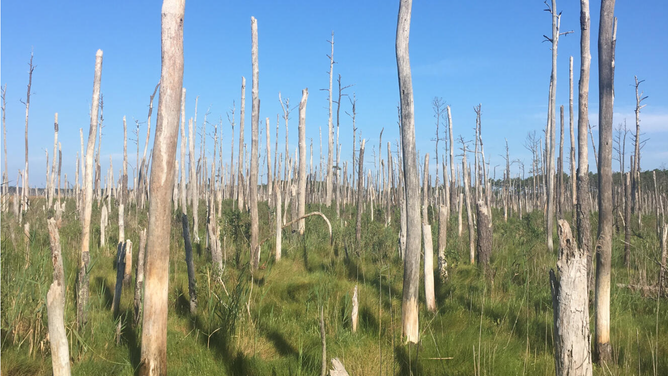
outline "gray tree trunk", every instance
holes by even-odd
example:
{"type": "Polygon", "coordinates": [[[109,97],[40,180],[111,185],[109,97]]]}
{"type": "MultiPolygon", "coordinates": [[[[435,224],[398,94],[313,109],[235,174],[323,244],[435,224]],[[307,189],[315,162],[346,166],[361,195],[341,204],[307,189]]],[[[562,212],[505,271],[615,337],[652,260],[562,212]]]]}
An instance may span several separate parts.
{"type": "MultiPolygon", "coordinates": [[[[308,96],[308,89],[304,89],[302,92],[302,98],[299,105],[299,124],[298,128],[299,140],[299,178],[298,187],[299,185],[298,194],[298,217],[303,217],[306,211],[306,182],[307,178],[306,173],[306,148],[305,125],[306,108],[308,96]]],[[[304,235],[305,225],[305,220],[301,219],[298,223],[298,227],[300,235],[304,235]]]]}
{"type": "Polygon", "coordinates": [[[103,54],[102,50],[98,50],[96,54],[94,85],[92,98],[91,117],[89,133],[86,154],[84,189],[84,200],[82,222],[81,251],[79,265],[77,301],[77,322],[79,327],[83,327],[87,321],[87,309],[89,293],[89,281],[88,266],[90,259],[89,251],[90,245],[90,225],[92,212],[93,190],[93,158],[98,121],[98,108],[97,103],[99,103],[101,76],[103,54]]]}
{"type": "Polygon", "coordinates": [[[333,159],[334,147],[332,113],[332,95],[333,73],[334,60],[333,56],[334,50],[334,34],[332,31],[330,45],[331,43],[331,55],[329,55],[330,60],[328,102],[329,115],[328,118],[328,156],[327,167],[326,190],[326,200],[325,202],[327,207],[331,206],[332,194],[333,172],[333,159]]]}
{"type": "Polygon", "coordinates": [[[447,243],[447,212],[448,210],[446,204],[441,204],[439,207],[439,224],[438,247],[438,265],[439,275],[443,283],[447,278],[447,262],[445,256],[445,251],[447,243]]]}
{"type": "Polygon", "coordinates": [[[238,173],[237,182],[238,180],[237,198],[238,210],[242,211],[244,207],[244,191],[242,187],[243,172],[244,164],[244,140],[245,132],[244,134],[245,116],[245,91],[246,81],[245,77],[242,77],[241,94],[240,114],[239,133],[239,146],[238,169],[238,173]]]}
{"type": "Polygon", "coordinates": [[[53,281],[47,293],[47,301],[49,340],[50,344],[53,372],[54,376],[67,376],[71,374],[69,352],[67,336],[64,324],[65,296],[66,294],[64,273],[59,234],[56,222],[53,218],[47,219],[50,240],[53,268],[53,281]]]}
{"type": "Polygon", "coordinates": [[[418,302],[420,253],[421,234],[420,217],[420,197],[416,155],[414,110],[412,81],[409,54],[409,39],[412,4],[412,0],[401,0],[398,17],[395,49],[396,53],[401,104],[401,125],[403,158],[407,213],[407,236],[406,255],[404,261],[403,293],[402,302],[402,334],[406,342],[419,343],[418,302]]]}
{"type": "Polygon", "coordinates": [[[590,214],[591,206],[589,193],[588,160],[588,103],[590,68],[591,61],[590,48],[590,23],[589,0],[581,0],[581,13],[580,17],[581,25],[581,36],[580,43],[581,61],[578,100],[578,155],[576,220],[578,232],[578,243],[587,257],[588,281],[588,290],[592,291],[594,281],[593,276],[590,221],[590,214]]]}
{"type": "Polygon", "coordinates": [[[596,248],[596,277],[595,300],[596,313],[595,318],[595,347],[598,363],[606,363],[612,361],[612,348],[610,342],[610,292],[611,270],[612,234],[612,133],[614,86],[614,44],[616,32],[616,23],[614,19],[614,0],[602,0],[601,6],[598,43],[599,93],[599,155],[598,188],[599,224],[596,248]]]}
{"type": "Polygon", "coordinates": [[[139,375],[165,375],[167,371],[167,326],[169,261],[171,217],[171,183],[175,172],[172,167],[174,163],[179,129],[179,112],[183,73],[183,27],[185,0],[164,0],[162,8],[162,61],[160,95],[157,126],[153,150],[153,166],[151,174],[148,233],[146,255],[146,280],[144,298],[144,310],[142,332],[141,357],[139,375]]]}
{"type": "Polygon", "coordinates": [[[182,215],[183,214],[187,215],[187,205],[186,182],[186,173],[185,164],[187,143],[185,131],[185,119],[186,90],[187,89],[183,88],[181,98],[181,114],[180,129],[181,133],[180,156],[181,161],[180,162],[181,175],[180,184],[180,201],[182,215]]]}
{"type": "Polygon", "coordinates": [[[361,228],[363,205],[363,198],[364,182],[363,167],[365,144],[365,138],[361,142],[358,163],[359,170],[358,173],[357,205],[356,238],[359,247],[361,239],[361,228]]]}
{"type": "Polygon", "coordinates": [[[135,326],[138,325],[142,317],[143,299],[144,276],[145,264],[145,257],[147,229],[142,229],[140,233],[140,239],[136,272],[134,299],[134,322],[135,326]]]}
{"type": "Polygon", "coordinates": [[[571,192],[571,207],[574,211],[577,204],[577,196],[576,173],[575,141],[573,103],[573,58],[571,55],[569,62],[569,118],[570,140],[571,147],[570,150],[570,170],[571,192]]]}
{"type": "Polygon", "coordinates": [[[259,91],[258,41],[257,28],[257,22],[255,18],[251,16],[252,62],[252,109],[251,118],[252,136],[251,151],[249,185],[249,198],[251,229],[251,238],[250,245],[252,265],[252,270],[258,270],[260,258],[259,237],[259,222],[257,205],[258,171],[258,151],[259,129],[259,112],[260,108],[259,91]]]}
{"type": "Polygon", "coordinates": [[[556,375],[580,375],[587,376],[592,375],[592,368],[590,348],[590,340],[587,279],[587,261],[585,252],[577,244],[573,238],[570,227],[565,220],[558,220],[559,250],[559,259],[557,263],[557,268],[560,276],[558,281],[552,268],[550,272],[550,282],[551,286],[554,320],[554,343],[556,375]]]}
{"type": "Polygon", "coordinates": [[[490,210],[487,206],[485,200],[479,200],[477,203],[477,256],[479,265],[483,268],[488,268],[492,251],[493,239],[493,231],[492,222],[490,214],[490,210]]]}

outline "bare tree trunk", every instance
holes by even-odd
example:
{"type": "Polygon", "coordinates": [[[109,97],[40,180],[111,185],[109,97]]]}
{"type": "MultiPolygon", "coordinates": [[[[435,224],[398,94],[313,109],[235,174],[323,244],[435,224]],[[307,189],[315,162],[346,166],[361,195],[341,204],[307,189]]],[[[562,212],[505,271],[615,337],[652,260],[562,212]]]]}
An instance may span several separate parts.
{"type": "Polygon", "coordinates": [[[636,105],[635,112],[636,127],[634,151],[634,161],[632,166],[633,178],[632,196],[633,204],[633,211],[638,214],[639,218],[641,217],[639,207],[639,191],[640,179],[639,177],[640,167],[640,111],[646,105],[641,105],[642,101],[647,98],[641,91],[639,94],[639,86],[644,80],[638,80],[637,76],[634,76],[635,82],[636,105]]]}
{"type": "Polygon", "coordinates": [[[552,17],[552,35],[549,40],[552,44],[552,67],[550,79],[550,84],[548,114],[548,121],[546,135],[546,145],[547,185],[547,189],[546,234],[548,250],[552,253],[553,249],[554,207],[554,191],[555,187],[554,180],[554,160],[555,142],[556,124],[556,96],[557,74],[557,51],[560,32],[560,14],[557,13],[556,0],[552,0],[550,12],[552,17]]]}
{"type": "Polygon", "coordinates": [[[435,294],[434,289],[434,279],[433,256],[433,245],[431,227],[429,224],[424,223],[422,226],[422,230],[424,239],[424,253],[425,257],[424,264],[425,288],[425,298],[427,310],[434,313],[436,310],[435,294]]]}
{"type": "Polygon", "coordinates": [[[661,292],[665,283],[664,281],[665,273],[666,269],[668,269],[667,259],[668,255],[668,225],[664,224],[662,230],[662,234],[660,239],[661,243],[661,263],[658,280],[659,292],[658,296],[661,297],[661,292]]]}
{"type": "Polygon", "coordinates": [[[322,354],[321,371],[320,376],[327,376],[327,363],[326,340],[326,335],[324,319],[324,308],[322,305],[320,308],[320,329],[322,349],[322,354]]]}
{"type": "Polygon", "coordinates": [[[409,41],[412,0],[401,0],[400,4],[395,44],[401,103],[401,125],[405,188],[406,192],[407,220],[407,245],[404,268],[402,307],[402,334],[406,342],[419,343],[418,307],[419,274],[421,233],[419,204],[420,198],[416,156],[414,111],[412,81],[409,54],[409,41]]]}
{"type": "Polygon", "coordinates": [[[246,81],[245,77],[242,77],[241,94],[241,101],[239,133],[239,146],[238,169],[238,175],[237,180],[239,186],[237,190],[237,194],[238,210],[242,211],[244,207],[244,191],[242,187],[243,172],[244,160],[244,143],[245,107],[245,91],[246,81]]]}
{"type": "Polygon", "coordinates": [[[575,148],[575,142],[573,104],[573,58],[571,55],[569,62],[569,118],[570,140],[571,147],[570,150],[570,172],[572,208],[574,211],[577,204],[577,196],[576,173],[575,148]]]}
{"type": "MultiPolygon", "coordinates": [[[[25,104],[26,111],[25,114],[25,165],[23,173],[23,178],[21,206],[21,217],[23,212],[27,211],[28,198],[29,182],[28,141],[28,132],[29,114],[31,91],[32,75],[35,67],[33,65],[33,54],[31,51],[31,55],[29,65],[29,80],[27,88],[27,94],[25,104]]],[[[18,221],[21,222],[21,219],[18,221]]]]}
{"type": "Polygon", "coordinates": [[[356,333],[358,324],[358,312],[359,308],[358,301],[358,287],[359,286],[355,285],[354,292],[352,299],[352,310],[351,314],[352,330],[353,333],[356,333]]]}
{"type": "Polygon", "coordinates": [[[326,190],[326,200],[325,202],[327,207],[331,206],[332,194],[333,172],[333,155],[334,151],[333,136],[332,109],[332,94],[333,72],[334,60],[333,56],[334,52],[334,33],[332,31],[330,45],[331,43],[331,55],[328,56],[330,59],[328,103],[329,114],[328,119],[328,158],[327,167],[326,190]]]}
{"type": "Polygon", "coordinates": [[[265,121],[266,125],[266,150],[267,172],[267,201],[271,206],[272,198],[272,193],[273,185],[272,181],[271,158],[270,133],[270,124],[268,116],[265,121]]]}
{"type": "Polygon", "coordinates": [[[123,283],[128,289],[131,283],[132,277],[132,242],[128,239],[126,242],[125,259],[124,268],[123,283]]]}
{"type": "Polygon", "coordinates": [[[275,252],[275,260],[276,262],[280,261],[281,257],[282,247],[282,212],[281,203],[282,205],[281,196],[281,190],[280,185],[277,181],[275,184],[276,206],[276,229],[275,252]]]}
{"type": "Polygon", "coordinates": [[[59,234],[56,222],[53,218],[47,219],[50,240],[53,268],[53,281],[47,294],[48,327],[53,371],[54,376],[66,376],[71,374],[69,352],[67,336],[64,324],[65,296],[65,284],[64,273],[59,234]]]}
{"type": "Polygon", "coordinates": [[[565,220],[558,220],[558,231],[560,246],[557,267],[560,276],[558,281],[553,269],[550,270],[550,278],[554,318],[555,348],[555,361],[556,375],[581,375],[588,376],[592,375],[592,368],[590,348],[590,337],[588,308],[587,271],[587,261],[585,252],[577,244],[573,238],[570,227],[565,220]]]}
{"type": "Polygon", "coordinates": [[[589,196],[588,157],[588,103],[590,68],[591,61],[590,48],[590,23],[589,0],[581,0],[581,13],[580,17],[581,25],[581,37],[580,41],[581,63],[578,93],[578,159],[577,182],[577,213],[576,217],[578,233],[578,243],[587,257],[588,283],[590,292],[593,287],[593,276],[590,221],[590,215],[591,205],[589,196]]]}
{"type": "Polygon", "coordinates": [[[85,191],[82,222],[81,251],[79,265],[77,300],[77,323],[80,328],[86,324],[87,320],[87,310],[89,291],[89,283],[88,266],[90,259],[89,251],[90,245],[90,224],[92,211],[93,189],[93,155],[95,148],[95,141],[97,132],[98,118],[98,108],[97,103],[99,103],[102,63],[103,54],[102,50],[98,50],[96,54],[94,85],[92,100],[91,117],[88,141],[86,154],[85,175],[85,191]]]}
{"type": "Polygon", "coordinates": [[[2,108],[1,106],[2,114],[3,140],[4,160],[4,168],[2,178],[2,211],[3,213],[7,211],[8,207],[9,191],[8,186],[9,182],[8,177],[7,147],[7,142],[6,113],[6,91],[7,85],[5,84],[2,90],[1,96],[2,102],[2,108]]]}
{"type": "Polygon", "coordinates": [[[55,177],[56,165],[57,161],[56,157],[58,149],[58,113],[55,113],[54,120],[54,139],[53,158],[51,172],[48,182],[49,187],[47,195],[48,197],[48,208],[51,208],[53,203],[53,199],[55,195],[55,177]]]}
{"type": "MultiPolygon", "coordinates": [[[[439,275],[443,283],[447,278],[447,262],[445,258],[445,252],[447,241],[447,212],[448,210],[446,204],[441,204],[439,207],[439,224],[438,247],[438,265],[439,275]]],[[[445,176],[443,181],[446,181],[445,176]]]]}
{"type": "Polygon", "coordinates": [[[167,331],[168,289],[171,209],[170,194],[174,170],[170,167],[174,164],[179,128],[179,111],[183,74],[183,24],[185,5],[185,0],[164,0],[162,10],[162,63],[160,94],[156,132],[153,150],[153,166],[151,174],[148,233],[146,255],[146,284],[144,296],[144,307],[141,356],[139,375],[165,375],[167,371],[167,331]]]}
{"type": "Polygon", "coordinates": [[[140,240],[138,254],[138,259],[136,271],[134,298],[134,322],[135,326],[139,324],[141,317],[142,319],[144,277],[145,263],[145,257],[147,229],[142,229],[140,233],[140,240]]]}
{"type": "MultiPolygon", "coordinates": [[[[187,144],[185,132],[185,115],[186,93],[186,89],[183,87],[181,97],[181,119],[180,124],[181,137],[180,152],[181,158],[180,165],[181,172],[180,187],[180,201],[182,215],[183,214],[187,215],[186,180],[185,171],[186,173],[185,166],[186,152],[187,144]]],[[[178,173],[174,175],[178,175],[178,173]]]]}
{"type": "Polygon", "coordinates": [[[132,243],[130,240],[126,240],[123,244],[119,243],[117,250],[116,265],[116,280],[111,309],[113,314],[114,318],[118,315],[122,293],[123,282],[125,269],[126,253],[128,242],[132,243]]]}
{"type": "Polygon", "coordinates": [[[595,302],[596,309],[595,322],[595,347],[598,363],[606,363],[612,361],[612,348],[610,342],[610,292],[611,270],[612,229],[612,131],[614,88],[614,44],[616,32],[616,20],[613,20],[615,0],[602,0],[601,6],[598,43],[599,67],[599,172],[598,181],[599,225],[596,247],[596,279],[595,302]]]}
{"type": "MultiPolygon", "coordinates": [[[[625,230],[624,239],[624,263],[625,267],[630,268],[630,253],[631,219],[631,182],[630,173],[626,173],[624,183],[625,200],[624,215],[624,226],[625,230]]],[[[658,222],[658,216],[657,219],[658,222]]]]}
{"type": "Polygon", "coordinates": [[[108,211],[106,205],[103,205],[101,210],[100,221],[100,240],[99,244],[100,248],[105,248],[106,246],[106,226],[108,222],[108,211]]]}
{"type": "Polygon", "coordinates": [[[361,143],[358,162],[359,171],[358,175],[357,204],[357,211],[356,234],[356,238],[359,248],[359,244],[361,240],[361,224],[362,220],[363,200],[364,181],[363,168],[364,155],[365,145],[365,139],[363,139],[361,143]]]}
{"type": "Polygon", "coordinates": [[[558,161],[557,198],[557,208],[558,213],[557,215],[559,219],[563,219],[563,215],[564,195],[565,190],[563,180],[563,173],[564,169],[563,156],[564,130],[564,110],[563,105],[560,108],[560,133],[559,156],[558,161]]]}
{"type": "Polygon", "coordinates": [[[249,197],[251,228],[251,251],[252,269],[255,270],[259,267],[260,255],[258,243],[259,231],[259,221],[257,208],[258,156],[259,122],[259,108],[260,104],[259,95],[259,79],[257,22],[255,18],[251,16],[252,60],[252,111],[251,118],[252,136],[249,185],[249,197]]]}
{"type": "Polygon", "coordinates": [[[490,210],[487,206],[484,200],[479,200],[477,203],[477,256],[479,265],[484,268],[488,268],[492,251],[493,239],[493,232],[491,216],[489,215],[490,210]]]}
{"type": "MultiPolygon", "coordinates": [[[[467,213],[467,219],[469,231],[469,239],[470,261],[471,265],[475,264],[475,226],[473,218],[470,190],[470,180],[469,176],[470,172],[466,164],[466,158],[464,156],[462,166],[463,164],[464,187],[464,191],[466,203],[467,213]]],[[[466,151],[464,147],[464,154],[465,156],[466,151]]]]}
{"type": "MultiPolygon", "coordinates": [[[[304,89],[302,92],[302,98],[299,107],[299,124],[298,128],[299,138],[299,174],[298,207],[298,217],[304,216],[306,209],[306,150],[305,127],[306,108],[308,96],[308,89],[304,89]]],[[[299,221],[298,227],[300,235],[304,235],[305,225],[305,220],[303,219],[299,221]]]]}
{"type": "Polygon", "coordinates": [[[189,146],[189,160],[190,164],[189,173],[190,178],[189,187],[190,198],[193,214],[193,235],[194,243],[199,244],[200,240],[198,234],[198,207],[199,199],[198,186],[196,172],[196,166],[194,144],[194,131],[193,120],[192,117],[189,121],[189,132],[188,136],[189,146]]]}
{"type": "Polygon", "coordinates": [[[450,207],[452,211],[456,206],[457,199],[456,194],[457,190],[454,184],[455,179],[454,154],[454,141],[452,129],[452,120],[450,106],[446,106],[448,120],[449,134],[450,168],[451,183],[450,196],[450,207]]]}

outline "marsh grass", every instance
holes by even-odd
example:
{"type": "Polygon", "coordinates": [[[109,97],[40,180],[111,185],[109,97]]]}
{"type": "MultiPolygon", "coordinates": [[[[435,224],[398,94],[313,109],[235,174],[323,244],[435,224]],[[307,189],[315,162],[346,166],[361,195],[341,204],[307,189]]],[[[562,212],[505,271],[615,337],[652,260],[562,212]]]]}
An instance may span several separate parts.
{"type": "MultiPolygon", "coordinates": [[[[548,253],[543,243],[542,212],[525,215],[521,221],[513,215],[506,224],[498,210],[494,214],[494,246],[490,270],[486,275],[467,263],[467,232],[457,238],[454,215],[448,235],[449,278],[445,284],[436,279],[437,313],[429,313],[420,305],[421,344],[414,347],[401,344],[402,263],[397,254],[398,211],[393,213],[392,225],[386,229],[381,209],[376,208],[374,223],[365,212],[361,243],[355,243],[355,213],[345,209],[338,220],[333,209],[311,204],[310,209],[323,211],[333,223],[334,243],[330,248],[325,224],[317,217],[307,219],[305,236],[284,230],[283,259],[277,265],[271,255],[275,243],[272,238],[262,246],[261,269],[252,274],[248,268],[249,216],[233,209],[233,203],[225,200],[221,220],[221,237],[225,238],[224,289],[213,276],[204,234],[200,228],[201,243],[194,245],[199,304],[196,317],[189,314],[187,278],[180,221],[174,219],[171,236],[168,335],[169,374],[288,375],[310,375],[319,373],[321,358],[319,307],[324,306],[328,356],[340,358],[351,375],[417,374],[428,375],[554,375],[552,313],[548,271],[556,265],[556,255],[548,253]],[[359,326],[357,334],[351,332],[351,299],[355,284],[359,289],[359,326]]],[[[107,249],[99,249],[99,209],[94,205],[92,228],[89,322],[85,328],[76,328],[74,295],[80,228],[73,202],[69,202],[60,230],[67,284],[66,323],[74,374],[134,375],[139,363],[141,327],[132,325],[132,289],[124,289],[118,316],[112,316],[111,303],[115,278],[114,264],[118,232],[116,211],[111,210],[107,249]],[[116,344],[116,325],[121,322],[120,343],[116,344]]],[[[2,375],[36,375],[51,374],[45,299],[51,277],[49,241],[43,199],[34,198],[26,220],[32,224],[29,240],[10,213],[2,217],[2,375]]],[[[651,218],[645,218],[643,229],[632,238],[632,266],[627,270],[623,265],[623,235],[616,234],[613,243],[611,331],[615,362],[604,369],[594,366],[596,375],[665,374],[668,370],[668,306],[664,299],[658,313],[656,298],[615,286],[619,283],[656,284],[658,243],[651,218]]],[[[125,236],[139,245],[139,229],[147,225],[145,212],[134,218],[135,208],[129,208],[125,236]]],[[[272,235],[274,219],[271,207],[260,203],[260,240],[272,235]]],[[[201,204],[200,223],[204,223],[205,209],[201,204]]],[[[593,234],[597,219],[592,216],[593,234]]]]}

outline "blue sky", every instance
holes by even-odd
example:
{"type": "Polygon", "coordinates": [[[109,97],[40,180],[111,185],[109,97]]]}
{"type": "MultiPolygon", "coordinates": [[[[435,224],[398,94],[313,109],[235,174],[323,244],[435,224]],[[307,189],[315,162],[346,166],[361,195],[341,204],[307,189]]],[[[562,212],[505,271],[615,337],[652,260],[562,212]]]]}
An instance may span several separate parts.
{"type": "MultiPolygon", "coordinates": [[[[323,151],[326,159],[327,102],[328,60],[330,32],[335,31],[335,76],[341,73],[343,85],[355,84],[346,92],[357,97],[357,124],[367,142],[366,168],[373,169],[371,154],[378,145],[378,134],[383,127],[383,157],[387,140],[395,147],[398,136],[397,118],[398,88],[394,47],[398,1],[281,1],[210,2],[188,1],[186,7],[184,39],[185,61],[184,86],[187,90],[187,117],[194,116],[195,96],[199,96],[198,125],[210,106],[209,123],[223,121],[224,157],[229,162],[230,128],[225,114],[236,100],[238,121],[241,76],[247,77],[246,139],[250,142],[250,16],[258,18],[261,119],[270,118],[273,151],[276,115],[281,112],[278,93],[298,105],[302,88],[310,88],[307,110],[307,143],[313,140],[314,164],[318,163],[320,126],[323,132],[323,151]]],[[[127,1],[101,2],[4,1],[1,8],[1,84],[7,84],[7,130],[9,174],[12,181],[23,164],[24,108],[20,101],[26,97],[27,65],[32,48],[35,56],[29,131],[31,186],[44,186],[46,147],[52,155],[54,113],[59,112],[64,171],[73,184],[75,159],[79,146],[79,127],[88,132],[95,50],[104,50],[102,89],[105,105],[101,164],[104,172],[112,155],[116,178],[122,161],[122,116],[127,116],[130,139],[135,120],[141,121],[140,148],[145,137],[148,99],[160,76],[160,2],[127,1]]],[[[504,138],[509,140],[511,159],[522,159],[528,166],[531,156],[523,146],[527,133],[535,130],[540,135],[545,124],[551,59],[550,45],[542,37],[551,33],[551,19],[541,0],[504,2],[484,1],[414,1],[410,45],[415,100],[417,144],[422,153],[434,154],[434,121],[431,100],[437,95],[452,107],[454,134],[472,140],[475,121],[473,106],[482,103],[485,150],[492,166],[503,164],[504,138]]],[[[616,3],[616,15],[619,19],[615,79],[615,126],[626,118],[629,128],[634,128],[634,74],[645,81],[642,87],[647,98],[642,114],[642,128],[649,140],[642,154],[642,169],[665,168],[668,161],[668,27],[668,2],[659,0],[616,3]]],[[[579,69],[579,1],[557,2],[562,13],[561,31],[575,30],[559,40],[557,103],[568,108],[568,59],[574,55],[574,86],[576,110],[579,69]]],[[[590,118],[592,125],[598,125],[597,34],[600,2],[592,1],[592,64],[590,88],[590,118]]],[[[349,102],[344,99],[341,114],[342,160],[350,160],[352,136],[349,102]]],[[[293,153],[297,142],[297,110],[290,120],[290,149],[293,153]]],[[[129,163],[135,166],[135,141],[128,141],[129,163]]],[[[278,151],[284,151],[284,128],[281,122],[278,151]]],[[[591,155],[590,170],[596,169],[591,155]]]]}

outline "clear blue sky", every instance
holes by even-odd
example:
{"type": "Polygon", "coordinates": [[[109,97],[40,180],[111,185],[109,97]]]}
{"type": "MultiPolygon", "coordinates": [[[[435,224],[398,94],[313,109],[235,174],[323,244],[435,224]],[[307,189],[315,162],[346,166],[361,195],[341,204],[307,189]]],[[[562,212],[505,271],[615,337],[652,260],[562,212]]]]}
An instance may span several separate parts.
{"type": "MultiPolygon", "coordinates": [[[[326,155],[327,103],[328,62],[330,32],[335,31],[335,75],[341,74],[344,85],[355,84],[347,92],[357,96],[357,124],[367,142],[366,168],[372,168],[372,147],[378,148],[378,134],[383,127],[383,156],[387,140],[394,144],[398,137],[397,116],[398,90],[394,46],[398,1],[268,1],[216,2],[187,1],[185,19],[185,86],[187,90],[187,117],[194,116],[195,96],[199,96],[198,125],[210,105],[209,123],[223,122],[225,162],[229,162],[230,128],[225,114],[236,100],[238,121],[241,75],[247,78],[246,138],[250,143],[250,17],[258,18],[261,116],[271,118],[273,150],[276,115],[281,112],[277,93],[298,105],[302,88],[310,88],[307,110],[307,140],[313,138],[314,164],[318,164],[319,126],[323,131],[323,151],[326,155]]],[[[32,48],[35,56],[29,131],[31,186],[44,186],[45,147],[52,156],[54,112],[59,112],[64,171],[73,184],[75,159],[79,146],[79,127],[88,132],[95,50],[104,50],[102,85],[105,107],[101,165],[105,172],[111,154],[117,179],[122,157],[122,116],[127,115],[129,130],[134,129],[134,119],[141,121],[140,149],[145,136],[148,99],[160,76],[160,2],[128,1],[105,2],[4,1],[2,5],[1,84],[7,84],[7,131],[10,181],[23,166],[24,108],[20,101],[26,97],[27,63],[32,48]]],[[[452,106],[454,134],[472,140],[475,121],[473,106],[483,104],[483,138],[491,166],[503,164],[504,138],[508,139],[512,159],[522,159],[528,166],[531,156],[523,146],[527,133],[536,130],[539,136],[545,126],[551,57],[550,46],[542,37],[551,33],[551,19],[541,0],[519,2],[477,1],[414,1],[410,42],[418,148],[433,155],[434,120],[431,102],[436,95],[452,106]]],[[[642,169],[665,168],[668,155],[668,3],[662,0],[635,2],[617,1],[615,16],[619,17],[615,80],[615,126],[626,118],[630,129],[634,127],[634,75],[646,80],[642,87],[647,98],[642,114],[642,128],[649,140],[642,154],[642,169]]],[[[568,58],[574,56],[574,85],[576,109],[579,65],[579,1],[558,1],[558,11],[563,11],[561,29],[576,32],[559,40],[557,104],[568,106],[568,58]]],[[[592,125],[598,125],[597,37],[600,2],[592,1],[592,65],[590,89],[590,118],[592,125]]],[[[344,100],[341,115],[342,160],[350,160],[352,136],[349,101],[344,100]]],[[[290,149],[293,153],[297,138],[297,110],[290,121],[290,149]]],[[[135,165],[135,147],[132,141],[128,145],[129,163],[135,165]]],[[[281,123],[279,151],[284,150],[284,129],[281,123]]],[[[596,169],[591,155],[590,170],[596,169]]]]}

